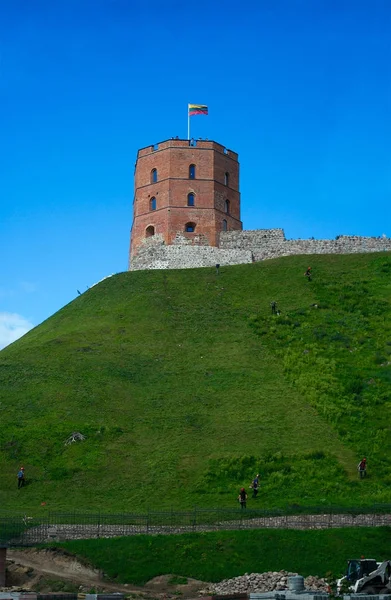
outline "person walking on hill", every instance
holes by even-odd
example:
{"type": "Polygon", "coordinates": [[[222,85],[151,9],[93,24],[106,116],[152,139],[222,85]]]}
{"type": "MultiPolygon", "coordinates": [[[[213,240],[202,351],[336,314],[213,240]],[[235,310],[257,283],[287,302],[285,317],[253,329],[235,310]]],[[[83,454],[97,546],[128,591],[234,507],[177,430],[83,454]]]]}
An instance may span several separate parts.
{"type": "Polygon", "coordinates": [[[277,303],[274,301],[273,301],[270,303],[272,314],[277,314],[277,303]]]}
{"type": "Polygon", "coordinates": [[[253,490],[253,494],[252,497],[255,498],[257,497],[259,486],[259,474],[257,474],[253,481],[251,486],[253,490]]]}
{"type": "Polygon", "coordinates": [[[241,504],[241,509],[246,508],[247,498],[247,494],[245,490],[245,488],[241,488],[238,498],[239,503],[241,504]]]}
{"type": "Polygon", "coordinates": [[[19,489],[24,486],[25,482],[25,477],[24,468],[22,465],[19,470],[17,475],[18,483],[18,489],[19,489]]]}
{"type": "Polygon", "coordinates": [[[311,267],[308,267],[305,273],[304,274],[306,278],[307,276],[308,281],[311,281],[312,276],[311,267]]]}
{"type": "Polygon", "coordinates": [[[366,458],[364,457],[359,463],[357,467],[358,471],[359,471],[360,479],[364,478],[366,476],[366,472],[367,462],[366,458]]]}

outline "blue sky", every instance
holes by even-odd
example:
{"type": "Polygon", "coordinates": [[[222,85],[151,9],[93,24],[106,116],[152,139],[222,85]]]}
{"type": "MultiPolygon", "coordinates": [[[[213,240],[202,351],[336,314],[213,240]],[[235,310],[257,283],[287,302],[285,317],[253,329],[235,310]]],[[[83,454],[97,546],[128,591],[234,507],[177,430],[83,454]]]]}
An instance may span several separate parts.
{"type": "Polygon", "coordinates": [[[391,235],[391,2],[387,0],[229,0],[204,3],[166,0],[4,0],[0,10],[0,348],[32,326],[37,325],[91,285],[110,274],[126,270],[132,212],[134,164],[138,148],[175,136],[187,137],[187,103],[208,104],[210,116],[192,117],[192,136],[214,139],[239,153],[241,165],[242,221],[246,229],[283,227],[287,237],[334,238],[337,234],[391,235]]]}

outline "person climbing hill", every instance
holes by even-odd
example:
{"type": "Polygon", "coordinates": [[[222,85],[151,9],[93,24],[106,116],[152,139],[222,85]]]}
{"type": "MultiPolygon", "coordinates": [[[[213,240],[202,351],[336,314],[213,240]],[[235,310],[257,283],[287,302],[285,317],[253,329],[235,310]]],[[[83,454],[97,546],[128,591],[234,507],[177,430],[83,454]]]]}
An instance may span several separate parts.
{"type": "Polygon", "coordinates": [[[24,468],[22,465],[19,470],[17,475],[18,483],[18,489],[24,486],[25,482],[25,477],[24,468]]]}
{"type": "Polygon", "coordinates": [[[253,498],[256,498],[258,493],[259,487],[259,475],[258,473],[252,482],[251,487],[253,491],[253,498]]]}
{"type": "Polygon", "coordinates": [[[308,267],[304,274],[305,276],[306,278],[307,276],[308,281],[311,281],[312,275],[311,267],[308,267]]]}
{"type": "Polygon", "coordinates": [[[366,458],[364,457],[359,463],[357,467],[358,471],[359,471],[360,479],[364,478],[366,476],[366,472],[367,462],[366,458]]]}
{"type": "Polygon", "coordinates": [[[247,492],[246,494],[245,488],[241,488],[238,498],[239,503],[241,504],[241,509],[246,508],[247,496],[247,492]]]}

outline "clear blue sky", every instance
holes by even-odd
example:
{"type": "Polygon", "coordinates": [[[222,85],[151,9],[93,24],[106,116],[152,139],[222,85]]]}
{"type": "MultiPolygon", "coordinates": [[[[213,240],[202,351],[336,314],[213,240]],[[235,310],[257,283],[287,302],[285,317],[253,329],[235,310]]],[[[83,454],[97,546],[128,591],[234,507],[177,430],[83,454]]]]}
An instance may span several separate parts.
{"type": "Polygon", "coordinates": [[[98,280],[109,274],[126,270],[132,212],[134,162],[138,148],[175,136],[187,137],[187,103],[207,103],[210,115],[192,117],[192,136],[213,139],[240,153],[241,169],[242,217],[245,229],[283,227],[287,237],[334,237],[340,233],[366,235],[391,234],[391,0],[212,0],[205,2],[138,0],[5,0],[0,7],[0,347],[32,325],[37,325],[98,280]]]}

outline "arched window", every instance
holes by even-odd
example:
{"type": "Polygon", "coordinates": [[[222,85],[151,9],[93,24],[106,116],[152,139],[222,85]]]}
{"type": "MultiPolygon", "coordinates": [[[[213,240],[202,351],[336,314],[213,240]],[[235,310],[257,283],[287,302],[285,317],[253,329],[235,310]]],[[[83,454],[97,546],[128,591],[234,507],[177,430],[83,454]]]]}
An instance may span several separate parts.
{"type": "Polygon", "coordinates": [[[157,207],[157,204],[155,196],[154,198],[153,196],[150,200],[150,209],[151,211],[155,211],[157,207]]]}
{"type": "Polygon", "coordinates": [[[195,179],[196,177],[196,166],[194,164],[190,164],[192,165],[189,165],[189,179],[195,179]]]}
{"type": "Polygon", "coordinates": [[[156,183],[158,180],[158,173],[156,168],[153,168],[151,172],[151,183],[156,183]]]}
{"type": "Polygon", "coordinates": [[[227,231],[228,229],[228,225],[227,220],[224,219],[223,222],[223,231],[227,231]]]}
{"type": "Polygon", "coordinates": [[[229,174],[230,173],[226,172],[224,178],[224,183],[227,187],[229,184],[229,174]]]}
{"type": "Polygon", "coordinates": [[[151,225],[146,228],[145,235],[146,238],[151,237],[155,235],[155,230],[154,226],[151,225]]]}
{"type": "Polygon", "coordinates": [[[187,223],[186,222],[185,228],[185,232],[194,232],[196,227],[196,224],[191,222],[187,223]]]}
{"type": "Polygon", "coordinates": [[[224,207],[225,213],[229,214],[230,212],[230,201],[227,199],[226,198],[224,205],[224,207]]]}
{"type": "Polygon", "coordinates": [[[189,193],[187,197],[187,206],[194,206],[195,204],[195,197],[194,193],[189,193]]]}

